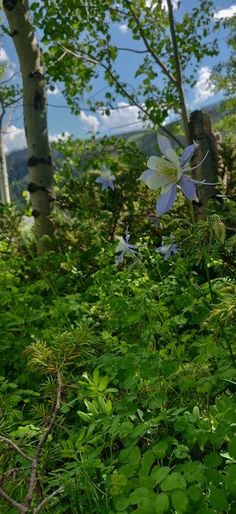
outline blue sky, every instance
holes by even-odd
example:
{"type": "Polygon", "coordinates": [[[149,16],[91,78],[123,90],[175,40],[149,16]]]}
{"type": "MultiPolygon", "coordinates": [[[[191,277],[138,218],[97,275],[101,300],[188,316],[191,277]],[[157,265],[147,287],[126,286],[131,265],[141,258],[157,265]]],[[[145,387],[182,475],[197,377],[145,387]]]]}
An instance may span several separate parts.
{"type": "MultiPolygon", "coordinates": [[[[118,109],[112,111],[110,116],[103,117],[99,114],[82,111],[79,116],[72,115],[62,94],[63,84],[55,84],[55,93],[48,93],[48,120],[49,132],[51,139],[57,139],[59,134],[63,132],[82,138],[88,137],[89,133],[96,131],[101,135],[108,134],[112,135],[124,131],[141,129],[142,125],[139,121],[137,108],[133,106],[123,108],[128,102],[123,98],[117,98],[118,109]]],[[[220,99],[221,95],[215,95],[208,81],[211,68],[215,63],[227,59],[229,51],[225,42],[225,32],[222,28],[217,35],[220,48],[220,55],[216,58],[204,58],[200,64],[197,76],[197,83],[195,88],[186,92],[187,101],[192,110],[203,107],[220,99]]],[[[25,146],[25,142],[21,106],[17,106],[14,110],[7,115],[5,130],[5,146],[7,151],[25,146]]],[[[122,56],[117,63],[117,70],[124,79],[132,85],[134,84],[133,75],[139,61],[139,56],[122,51],[122,56]]],[[[137,49],[141,48],[139,42],[132,40],[131,34],[126,24],[115,24],[112,28],[112,36],[118,46],[129,47],[137,49]]],[[[1,42],[0,61],[7,60],[9,67],[9,75],[18,70],[18,64],[12,41],[4,35],[1,42]]],[[[214,0],[216,16],[231,16],[236,13],[236,0],[214,0]]],[[[182,0],[180,8],[174,12],[177,19],[183,13],[198,5],[198,0],[182,0]]],[[[92,95],[97,99],[101,98],[101,89],[106,85],[101,78],[94,81],[92,95]]]]}

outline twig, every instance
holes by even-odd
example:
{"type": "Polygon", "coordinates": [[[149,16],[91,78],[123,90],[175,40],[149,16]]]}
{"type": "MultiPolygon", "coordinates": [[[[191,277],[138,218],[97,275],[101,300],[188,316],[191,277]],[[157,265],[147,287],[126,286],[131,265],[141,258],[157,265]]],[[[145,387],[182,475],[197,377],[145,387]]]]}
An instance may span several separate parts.
{"type": "Polygon", "coordinates": [[[32,463],[33,459],[29,456],[14,443],[14,442],[7,438],[2,436],[0,436],[0,443],[1,441],[7,445],[11,446],[15,451],[25,459],[32,463]]]}
{"type": "Polygon", "coordinates": [[[140,34],[147,49],[147,50],[153,58],[156,63],[162,70],[165,75],[169,78],[170,82],[176,86],[177,86],[177,81],[175,77],[173,75],[168,69],[164,62],[160,59],[153,49],[151,45],[148,41],[145,35],[145,33],[140,23],[139,17],[137,16],[135,12],[132,8],[132,6],[130,2],[128,2],[129,6],[128,8],[132,14],[132,15],[135,20],[140,34]]]}
{"type": "MultiPolygon", "coordinates": [[[[23,452],[14,442],[7,438],[0,436],[0,441],[10,446],[20,455],[25,459],[31,462],[31,469],[28,486],[28,491],[24,501],[24,503],[19,503],[12,498],[0,487],[0,496],[5,499],[8,503],[14,507],[22,514],[28,514],[37,482],[37,471],[40,457],[43,447],[47,440],[54,426],[58,410],[60,410],[62,389],[62,379],[60,369],[57,372],[57,386],[55,404],[49,422],[45,424],[45,430],[40,438],[35,452],[35,456],[32,458],[23,452]]],[[[34,514],[37,514],[44,505],[54,497],[62,492],[63,488],[61,487],[48,496],[49,497],[44,498],[34,510],[34,514]]]]}
{"type": "Polygon", "coordinates": [[[25,470],[30,468],[26,467],[16,467],[9,470],[1,477],[0,478],[0,485],[3,485],[8,478],[10,476],[20,471],[25,470]]]}
{"type": "Polygon", "coordinates": [[[0,487],[0,496],[2,496],[8,503],[14,507],[19,511],[22,513],[26,512],[24,511],[22,507],[22,504],[19,503],[12,498],[0,487]]]}
{"type": "Polygon", "coordinates": [[[30,476],[29,483],[28,492],[25,499],[24,506],[29,507],[31,503],[34,492],[37,482],[37,469],[42,449],[50,434],[54,425],[57,413],[60,408],[62,389],[62,384],[61,373],[58,369],[57,376],[57,388],[55,405],[52,414],[51,418],[46,430],[42,435],[39,441],[36,451],[35,456],[32,461],[31,471],[30,476]]]}
{"type": "Polygon", "coordinates": [[[60,494],[64,491],[64,488],[62,487],[60,487],[52,493],[47,497],[43,499],[39,505],[33,510],[33,514],[38,514],[44,505],[54,497],[60,494]]]}
{"type": "MultiPolygon", "coordinates": [[[[95,64],[101,66],[106,72],[108,74],[119,91],[130,100],[133,105],[134,105],[141,111],[154,123],[156,123],[148,111],[140,104],[138,102],[132,95],[128,93],[124,86],[124,84],[120,83],[118,79],[114,74],[110,68],[103,63],[94,58],[84,55],[81,51],[78,53],[71,50],[65,47],[58,42],[58,43],[62,48],[63,50],[77,58],[77,59],[84,60],[91,63],[91,64],[95,64]]],[[[182,148],[184,147],[181,141],[177,138],[165,127],[159,124],[157,125],[166,133],[182,148]]]]}

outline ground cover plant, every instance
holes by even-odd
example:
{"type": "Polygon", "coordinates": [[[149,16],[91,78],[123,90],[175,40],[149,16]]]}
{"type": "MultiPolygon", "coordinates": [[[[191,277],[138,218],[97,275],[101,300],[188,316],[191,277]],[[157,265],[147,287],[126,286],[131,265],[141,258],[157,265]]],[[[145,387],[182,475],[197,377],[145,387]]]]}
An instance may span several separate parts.
{"type": "MultiPolygon", "coordinates": [[[[1,432],[0,437],[0,510],[8,513],[31,512],[125,514],[132,513],[232,513],[236,512],[235,287],[235,266],[236,240],[230,229],[233,225],[231,202],[227,197],[219,206],[210,205],[207,219],[197,219],[195,184],[184,183],[182,172],[195,150],[193,146],[184,153],[180,170],[172,153],[172,167],[166,165],[165,156],[149,163],[150,169],[145,173],[146,159],[134,144],[114,138],[100,140],[60,142],[58,149],[63,158],[58,163],[56,176],[57,204],[54,213],[57,247],[38,256],[32,229],[23,228],[20,214],[12,207],[1,207],[1,280],[0,310],[2,351],[0,389],[1,432]],[[166,194],[178,185],[178,179],[189,200],[179,191],[175,202],[165,201],[166,194]],[[157,184],[148,181],[159,170],[166,179],[157,184]],[[157,186],[164,187],[161,204],[157,186]],[[157,213],[154,207],[158,196],[157,213]]],[[[168,141],[159,137],[162,153],[171,150],[168,141]]]]}

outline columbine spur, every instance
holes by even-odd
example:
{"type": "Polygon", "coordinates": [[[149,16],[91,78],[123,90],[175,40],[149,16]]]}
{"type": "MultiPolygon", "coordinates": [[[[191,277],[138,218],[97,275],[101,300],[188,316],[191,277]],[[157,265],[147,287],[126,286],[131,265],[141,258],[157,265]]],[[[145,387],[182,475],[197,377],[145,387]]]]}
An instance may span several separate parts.
{"type": "Polygon", "coordinates": [[[125,237],[125,239],[121,236],[117,236],[117,238],[119,241],[118,245],[115,251],[118,253],[120,253],[117,258],[115,262],[117,263],[115,264],[120,264],[122,262],[125,255],[126,254],[133,256],[136,256],[134,255],[139,253],[136,251],[137,245],[129,244],[128,242],[130,238],[130,234],[127,233],[125,237]]]}
{"type": "Polygon", "coordinates": [[[193,168],[187,166],[189,162],[192,158],[198,146],[196,142],[186,147],[181,157],[179,158],[172,146],[168,138],[158,134],[158,143],[163,156],[164,157],[151,156],[148,160],[147,164],[149,168],[141,174],[138,180],[143,181],[149,188],[154,190],[161,188],[161,193],[157,201],[156,207],[157,217],[167,212],[172,206],[176,198],[178,187],[190,201],[194,200],[198,202],[198,198],[196,194],[196,183],[208,185],[205,181],[197,181],[185,176],[185,172],[192,170],[193,168]]]}
{"type": "Polygon", "coordinates": [[[114,186],[115,176],[113,175],[112,174],[111,170],[106,167],[107,166],[103,166],[101,167],[100,176],[96,178],[95,182],[101,185],[102,189],[102,191],[110,188],[110,189],[114,190],[114,186]]]}

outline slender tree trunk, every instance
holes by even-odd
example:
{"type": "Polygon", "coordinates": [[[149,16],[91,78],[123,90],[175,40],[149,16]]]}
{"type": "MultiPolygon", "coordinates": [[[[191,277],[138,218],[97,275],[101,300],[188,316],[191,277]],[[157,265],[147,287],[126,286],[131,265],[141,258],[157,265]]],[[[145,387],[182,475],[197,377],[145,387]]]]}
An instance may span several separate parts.
{"type": "Polygon", "coordinates": [[[182,117],[185,135],[187,144],[191,143],[190,142],[190,138],[189,125],[188,114],[185,99],[182,77],[181,63],[180,61],[177,41],[175,28],[175,24],[173,12],[172,0],[167,0],[169,18],[171,37],[173,49],[176,74],[177,81],[176,85],[179,95],[182,117]]]}
{"type": "Polygon", "coordinates": [[[11,200],[10,199],[10,194],[8,176],[6,158],[3,142],[2,125],[2,115],[0,118],[0,182],[1,198],[1,202],[4,204],[10,204],[11,200]]]}
{"type": "Polygon", "coordinates": [[[52,161],[49,144],[47,122],[47,112],[44,68],[42,60],[42,52],[38,45],[31,20],[28,0],[3,0],[3,5],[19,60],[21,70],[23,85],[23,103],[25,130],[28,148],[28,163],[30,178],[28,189],[31,195],[31,198],[36,227],[36,233],[38,240],[38,247],[39,251],[43,251],[45,238],[42,239],[43,235],[53,237],[53,226],[50,216],[52,211],[53,199],[52,193],[53,183],[53,178],[52,161]]]}

